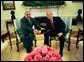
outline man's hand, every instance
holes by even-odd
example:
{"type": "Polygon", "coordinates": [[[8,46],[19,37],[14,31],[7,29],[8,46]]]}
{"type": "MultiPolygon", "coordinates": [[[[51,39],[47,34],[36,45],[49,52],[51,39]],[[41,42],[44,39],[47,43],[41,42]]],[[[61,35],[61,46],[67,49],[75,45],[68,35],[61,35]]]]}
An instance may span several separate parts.
{"type": "Polygon", "coordinates": [[[37,33],[37,34],[41,34],[41,33],[40,29],[37,33]]]}
{"type": "Polygon", "coordinates": [[[36,29],[32,32],[37,33],[39,31],[36,29]]]}
{"type": "Polygon", "coordinates": [[[57,34],[59,37],[60,37],[64,34],[61,32],[57,34]]]}

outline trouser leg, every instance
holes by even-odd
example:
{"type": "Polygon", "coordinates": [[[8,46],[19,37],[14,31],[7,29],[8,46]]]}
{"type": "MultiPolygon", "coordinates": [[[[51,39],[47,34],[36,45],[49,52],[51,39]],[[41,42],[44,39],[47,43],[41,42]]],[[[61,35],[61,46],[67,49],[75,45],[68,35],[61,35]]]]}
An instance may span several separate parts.
{"type": "Polygon", "coordinates": [[[49,30],[45,32],[44,37],[44,45],[48,45],[49,47],[49,36],[54,36],[55,34],[53,30],[49,30]]]}
{"type": "Polygon", "coordinates": [[[63,34],[60,38],[59,36],[60,44],[60,55],[63,56],[63,51],[65,39],[64,35],[63,34]]]}
{"type": "Polygon", "coordinates": [[[31,52],[32,50],[33,41],[34,37],[33,33],[29,33],[29,35],[27,36],[25,36],[23,43],[24,47],[26,48],[26,52],[31,52]]]}

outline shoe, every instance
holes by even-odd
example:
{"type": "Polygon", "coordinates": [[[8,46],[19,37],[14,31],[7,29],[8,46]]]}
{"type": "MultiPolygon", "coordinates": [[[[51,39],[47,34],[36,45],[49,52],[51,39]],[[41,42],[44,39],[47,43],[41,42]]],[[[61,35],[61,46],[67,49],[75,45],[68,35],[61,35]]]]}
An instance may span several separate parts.
{"type": "Polygon", "coordinates": [[[32,48],[26,49],[27,51],[25,52],[30,53],[32,50],[32,48]]]}
{"type": "Polygon", "coordinates": [[[59,52],[60,56],[62,57],[63,56],[63,52],[59,52]]]}

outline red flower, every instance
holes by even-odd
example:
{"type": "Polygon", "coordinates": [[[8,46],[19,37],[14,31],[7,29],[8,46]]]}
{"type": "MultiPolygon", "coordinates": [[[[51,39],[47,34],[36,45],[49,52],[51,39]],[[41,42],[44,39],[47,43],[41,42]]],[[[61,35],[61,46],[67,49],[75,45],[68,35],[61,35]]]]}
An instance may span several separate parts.
{"type": "Polygon", "coordinates": [[[45,56],[44,58],[43,56],[42,61],[48,61],[48,60],[45,56]]]}
{"type": "Polygon", "coordinates": [[[57,52],[59,51],[57,51],[53,48],[45,45],[44,47],[38,47],[34,48],[34,49],[30,54],[29,52],[25,58],[25,61],[62,61],[62,59],[59,53],[57,52]]]}
{"type": "Polygon", "coordinates": [[[28,54],[27,55],[25,58],[26,61],[32,61],[32,57],[30,53],[28,54]]]}
{"type": "Polygon", "coordinates": [[[42,57],[41,54],[38,54],[34,56],[34,61],[42,61],[42,57]]]}
{"type": "Polygon", "coordinates": [[[45,47],[42,48],[42,53],[45,54],[49,53],[48,52],[48,49],[45,47]]]}

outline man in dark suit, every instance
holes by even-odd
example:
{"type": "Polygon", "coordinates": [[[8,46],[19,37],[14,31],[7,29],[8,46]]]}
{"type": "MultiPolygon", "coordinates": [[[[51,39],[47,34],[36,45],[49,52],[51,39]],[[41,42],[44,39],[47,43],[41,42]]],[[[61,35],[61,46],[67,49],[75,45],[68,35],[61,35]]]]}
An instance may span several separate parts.
{"type": "Polygon", "coordinates": [[[50,11],[48,11],[47,10],[46,15],[47,16],[45,20],[46,22],[47,27],[46,25],[46,31],[44,35],[44,44],[48,45],[49,47],[49,36],[58,36],[60,41],[60,52],[59,52],[62,57],[63,53],[63,50],[65,38],[65,24],[61,19],[60,17],[54,18],[52,12],[50,11]]]}
{"type": "Polygon", "coordinates": [[[38,24],[34,22],[34,19],[29,15],[31,15],[29,11],[27,11],[24,13],[24,17],[20,20],[21,26],[21,31],[20,32],[22,35],[23,46],[26,48],[27,52],[31,52],[32,51],[32,47],[31,49],[33,43],[34,35],[34,31],[36,32],[37,31],[38,33],[42,32],[40,30],[40,28],[38,24]],[[33,27],[34,24],[35,26],[38,30],[37,30],[33,30],[32,26],[33,27]]]}

